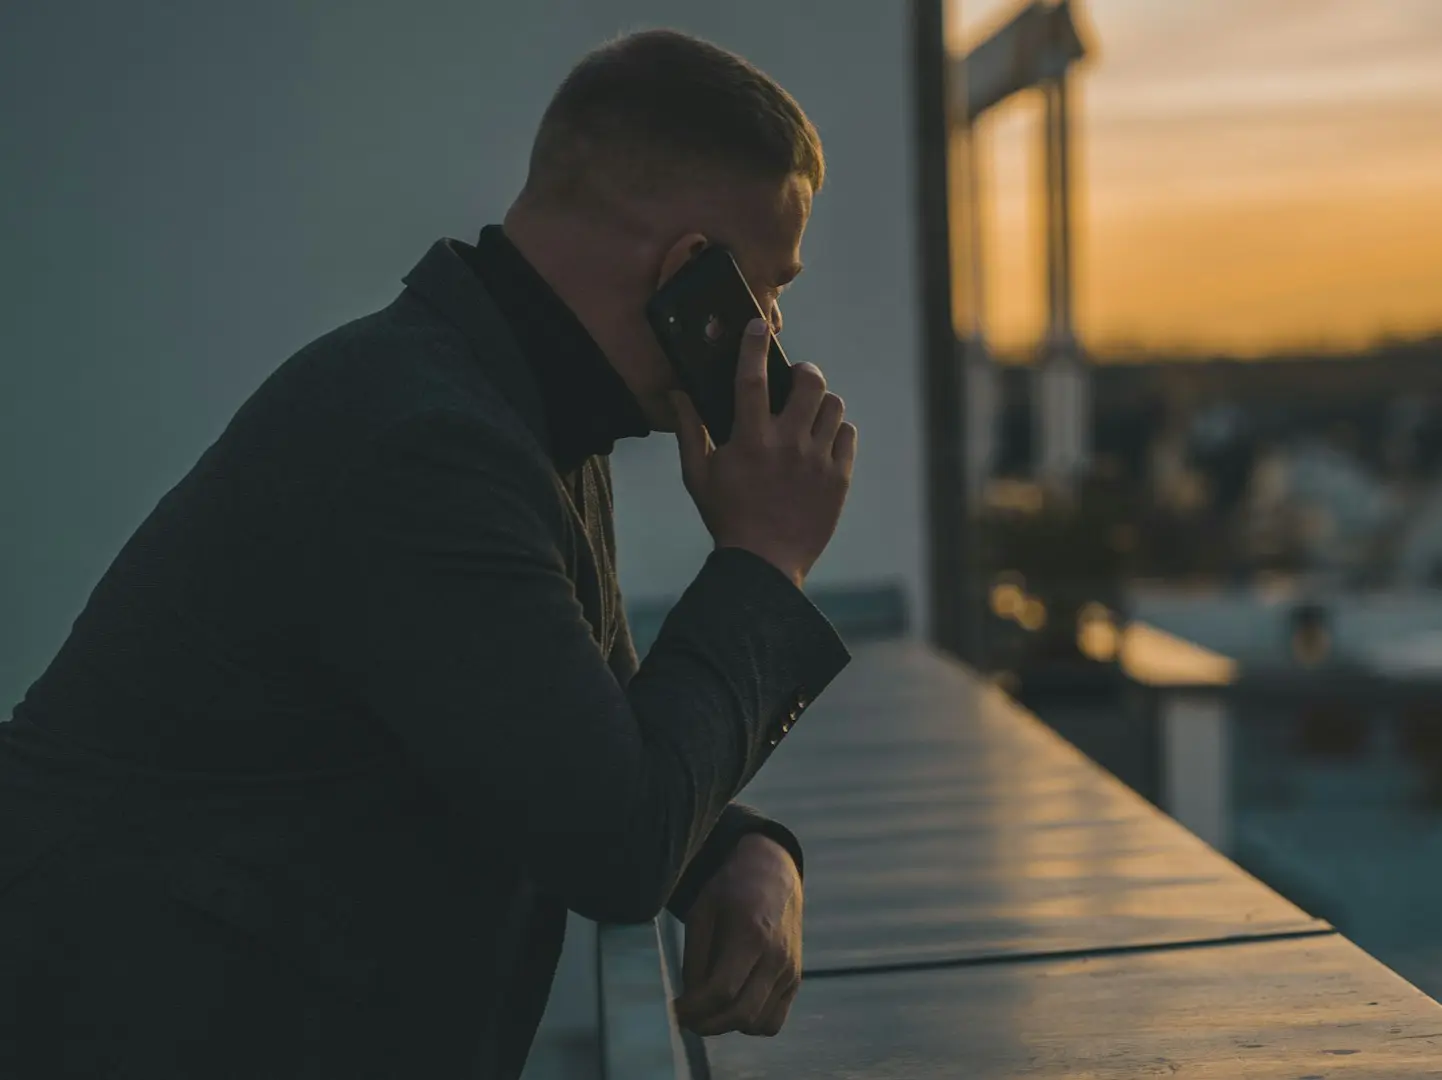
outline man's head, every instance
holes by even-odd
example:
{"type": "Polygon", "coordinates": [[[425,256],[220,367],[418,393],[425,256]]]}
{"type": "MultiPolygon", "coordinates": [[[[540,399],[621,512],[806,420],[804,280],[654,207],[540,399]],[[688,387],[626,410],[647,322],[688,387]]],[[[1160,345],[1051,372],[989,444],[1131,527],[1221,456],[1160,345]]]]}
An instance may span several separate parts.
{"type": "Polygon", "coordinates": [[[707,243],[729,247],[776,331],[781,325],[778,295],[800,270],[800,246],[812,201],[824,178],[824,160],[817,132],[790,94],[744,59],[709,43],[672,31],[648,31],[619,39],[587,55],[561,84],[544,115],[534,143],[526,185],[505,219],[506,232],[578,316],[639,400],[656,430],[674,430],[675,418],[667,397],[677,384],[644,317],[645,303],[661,284],[707,243]]]}

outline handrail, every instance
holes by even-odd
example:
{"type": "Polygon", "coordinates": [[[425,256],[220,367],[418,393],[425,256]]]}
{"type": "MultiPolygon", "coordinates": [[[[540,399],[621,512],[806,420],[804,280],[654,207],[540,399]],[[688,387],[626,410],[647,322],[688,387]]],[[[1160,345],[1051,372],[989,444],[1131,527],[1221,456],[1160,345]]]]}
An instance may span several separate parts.
{"type": "Polygon", "coordinates": [[[602,1075],[608,1080],[694,1080],[683,1038],[670,1003],[675,995],[660,926],[655,920],[642,924],[599,926],[597,938],[602,1075]]]}

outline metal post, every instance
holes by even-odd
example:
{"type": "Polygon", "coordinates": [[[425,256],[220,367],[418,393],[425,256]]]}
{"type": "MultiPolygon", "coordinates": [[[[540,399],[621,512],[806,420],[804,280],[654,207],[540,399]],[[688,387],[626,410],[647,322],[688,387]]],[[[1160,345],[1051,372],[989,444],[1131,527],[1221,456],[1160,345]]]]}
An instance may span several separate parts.
{"type": "Polygon", "coordinates": [[[1070,162],[1071,120],[1068,89],[1070,76],[1064,75],[1055,82],[1052,93],[1054,102],[1056,153],[1056,196],[1058,287],[1058,309],[1061,330],[1068,355],[1075,355],[1075,334],[1073,300],[1072,219],[1071,210],[1072,199],[1070,162]]]}
{"type": "Polygon", "coordinates": [[[1055,355],[1061,336],[1062,317],[1061,308],[1060,216],[1059,209],[1060,168],[1058,127],[1060,115],[1055,82],[1049,82],[1042,87],[1044,107],[1042,124],[1045,210],[1045,256],[1047,271],[1047,322],[1044,360],[1050,361],[1055,355]]]}
{"type": "Polygon", "coordinates": [[[982,198],[978,141],[981,136],[977,126],[969,123],[964,129],[965,237],[967,252],[968,331],[958,359],[965,372],[964,394],[965,426],[968,442],[966,453],[967,477],[967,506],[973,518],[980,513],[995,463],[998,434],[998,412],[1001,403],[999,381],[986,339],[986,302],[982,198]]]}
{"type": "Polygon", "coordinates": [[[1162,800],[1168,813],[1204,841],[1225,854],[1231,846],[1231,752],[1230,714],[1222,695],[1162,691],[1159,702],[1160,742],[1162,753],[1162,800]]]}
{"type": "Polygon", "coordinates": [[[957,337],[953,318],[948,170],[949,124],[944,0],[911,0],[917,158],[918,241],[921,259],[922,325],[922,399],[926,485],[927,537],[931,610],[930,638],[936,646],[966,661],[975,657],[971,592],[972,536],[968,526],[963,367],[958,361],[957,337]]]}
{"type": "Polygon", "coordinates": [[[1034,430],[1038,475],[1051,492],[1064,497],[1071,494],[1089,453],[1090,385],[1077,349],[1073,319],[1069,118],[1065,74],[1042,85],[1045,107],[1043,129],[1045,172],[1046,244],[1048,319],[1044,345],[1035,374],[1034,430]]]}

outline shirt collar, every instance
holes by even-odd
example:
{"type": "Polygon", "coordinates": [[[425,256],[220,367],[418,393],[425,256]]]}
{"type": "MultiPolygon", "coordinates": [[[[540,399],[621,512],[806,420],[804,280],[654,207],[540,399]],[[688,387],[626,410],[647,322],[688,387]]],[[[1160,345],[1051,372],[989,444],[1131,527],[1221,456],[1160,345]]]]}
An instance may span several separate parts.
{"type": "Polygon", "coordinates": [[[483,228],[474,247],[460,246],[466,261],[490,294],[536,377],[549,431],[553,459],[560,472],[570,472],[590,456],[610,454],[618,438],[647,436],[652,429],[638,401],[575,315],[496,224],[483,228]]]}

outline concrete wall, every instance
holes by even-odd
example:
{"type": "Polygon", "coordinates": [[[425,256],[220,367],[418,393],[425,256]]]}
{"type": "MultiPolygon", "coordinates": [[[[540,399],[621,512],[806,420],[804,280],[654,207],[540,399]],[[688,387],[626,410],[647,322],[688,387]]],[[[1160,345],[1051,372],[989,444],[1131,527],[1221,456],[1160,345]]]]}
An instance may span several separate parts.
{"type": "MultiPolygon", "coordinates": [[[[0,717],[47,664],[113,553],[264,377],[292,351],[332,326],[389,302],[403,274],[438,235],[470,236],[501,214],[522,178],[528,142],[547,97],[574,58],[615,31],[646,25],[677,25],[742,51],[782,80],[816,119],[832,166],[804,249],[809,267],[787,306],[788,352],[823,364],[863,431],[855,494],[841,531],[815,576],[818,583],[903,579],[920,613],[920,473],[916,366],[919,348],[913,234],[906,4],[855,0],[711,3],[704,0],[421,0],[193,2],[55,0],[0,5],[0,128],[5,192],[0,211],[0,717]]],[[[672,440],[657,435],[617,452],[623,579],[631,596],[666,596],[684,587],[709,545],[679,484],[672,440]]]]}

